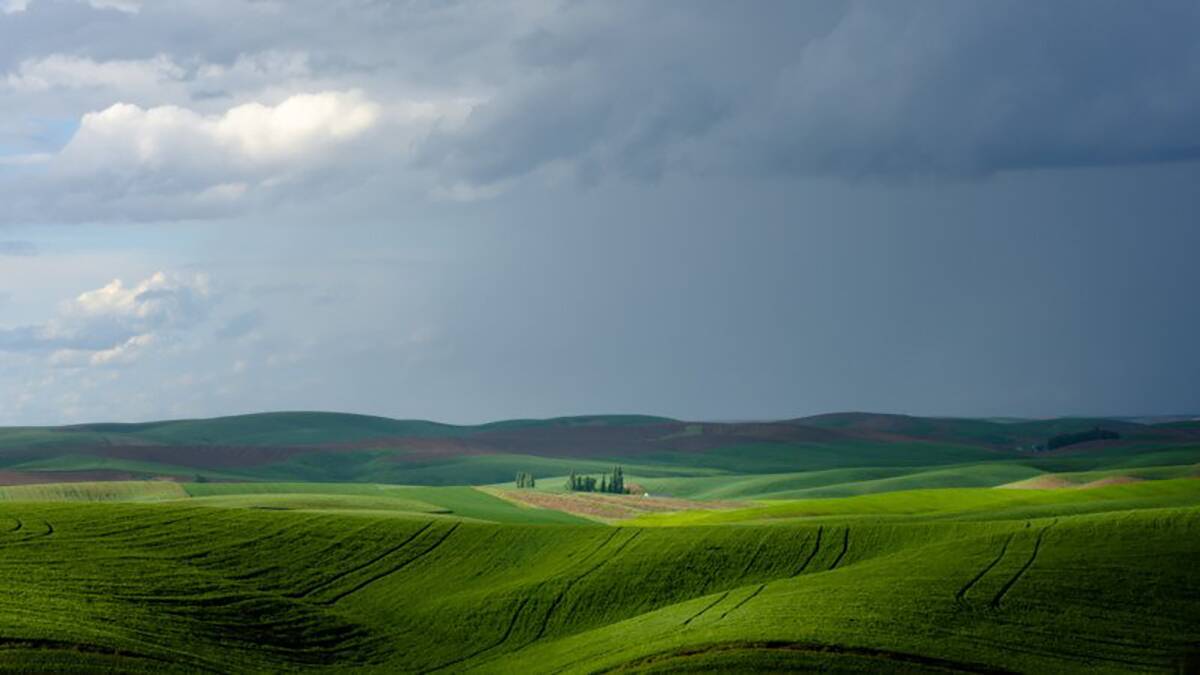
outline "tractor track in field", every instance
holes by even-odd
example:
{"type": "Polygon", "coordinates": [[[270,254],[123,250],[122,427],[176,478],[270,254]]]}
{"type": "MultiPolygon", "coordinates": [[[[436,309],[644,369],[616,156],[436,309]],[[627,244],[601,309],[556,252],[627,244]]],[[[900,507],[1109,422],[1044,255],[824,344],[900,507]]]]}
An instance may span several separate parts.
{"type": "Polygon", "coordinates": [[[791,574],[790,577],[796,577],[805,571],[819,552],[820,550],[823,531],[823,526],[819,526],[816,534],[814,546],[812,550],[798,569],[791,574]]]}
{"type": "Polygon", "coordinates": [[[764,590],[767,585],[766,583],[761,583],[756,589],[723,613],[718,618],[718,622],[730,614],[740,608],[759,595],[764,590]]]}
{"type": "Polygon", "coordinates": [[[970,642],[1001,649],[1008,651],[1046,658],[1067,658],[1073,661],[1089,663],[1096,660],[1100,660],[1145,669],[1163,670],[1169,664],[1162,661],[1134,660],[1093,651],[1083,652],[1078,650],[1057,645],[1053,648],[1039,648],[1022,644],[972,636],[970,642]]]}
{"type": "Polygon", "coordinates": [[[1056,524],[1057,519],[1039,531],[1035,539],[1033,549],[1029,558],[1022,566],[1001,588],[993,598],[990,603],[991,609],[999,609],[1006,595],[1026,573],[1036,561],[1044,536],[1048,530],[1056,524]]]}
{"type": "Polygon", "coordinates": [[[739,575],[739,578],[744,578],[757,560],[765,546],[766,538],[765,534],[759,541],[752,555],[744,566],[739,575]]]}
{"type": "Polygon", "coordinates": [[[1004,541],[997,556],[989,563],[985,566],[955,593],[955,600],[960,603],[965,603],[965,595],[990,572],[994,568],[999,564],[1005,555],[1009,546],[1015,535],[1011,533],[1004,541]]]}
{"type": "Polygon", "coordinates": [[[708,604],[698,612],[694,614],[682,622],[682,626],[688,626],[691,622],[707,612],[728,597],[729,590],[721,595],[712,602],[708,604]]]}
{"type": "Polygon", "coordinates": [[[433,525],[433,521],[430,521],[406,538],[399,544],[389,548],[382,553],[364,563],[352,567],[306,589],[284,595],[294,599],[303,599],[322,589],[326,588],[349,575],[362,570],[378,562],[384,558],[402,549],[414,540],[433,525]]]}
{"type": "MultiPolygon", "coordinates": [[[[446,662],[421,672],[428,673],[442,670],[477,657],[501,646],[509,640],[519,618],[529,601],[530,596],[526,596],[519,604],[511,617],[507,628],[501,638],[494,643],[462,657],[446,662]]],[[[611,533],[599,544],[594,547],[579,560],[573,564],[577,565],[583,563],[591,558],[611,542],[621,530],[613,528],[611,533]]]]}
{"type": "Polygon", "coordinates": [[[48,521],[42,520],[43,525],[47,528],[44,532],[38,532],[22,538],[16,543],[23,543],[38,539],[49,537],[55,534],[55,530],[52,524],[48,521]]]}
{"type": "MultiPolygon", "coordinates": [[[[439,547],[460,527],[461,523],[457,521],[434,543],[419,553],[396,566],[384,572],[373,576],[330,598],[319,603],[326,606],[330,606],[380,580],[399,572],[427,555],[439,547]]],[[[415,535],[408,540],[409,542],[415,537],[415,535]]]]}
{"type": "Polygon", "coordinates": [[[819,655],[845,656],[875,659],[896,666],[903,664],[959,673],[970,673],[982,675],[1008,675],[1013,672],[989,665],[955,661],[911,653],[879,649],[830,644],[771,641],[755,642],[731,642],[717,643],[663,652],[634,660],[598,671],[603,673],[621,671],[640,666],[649,666],[673,659],[727,652],[753,651],[788,652],[819,655]]]}
{"type": "MultiPolygon", "coordinates": [[[[7,650],[28,650],[35,651],[83,653],[136,659],[174,666],[182,665],[180,660],[141,652],[136,652],[99,645],[40,638],[16,638],[0,637],[0,652],[7,650]]],[[[203,662],[196,657],[184,661],[189,668],[211,673],[221,673],[222,671],[203,662]]]]}
{"type": "Polygon", "coordinates": [[[848,551],[849,545],[850,528],[846,527],[843,536],[842,547],[839,553],[827,571],[831,571],[837,568],[840,564],[848,551]]]}
{"type": "MultiPolygon", "coordinates": [[[[178,560],[187,563],[204,560],[213,556],[223,549],[235,550],[250,545],[258,545],[282,537],[296,529],[301,529],[301,522],[294,522],[278,528],[263,536],[240,539],[232,543],[228,543],[216,548],[210,548],[200,551],[179,556],[178,560]]],[[[230,575],[230,578],[236,579],[239,575],[230,575]]]]}
{"type": "Polygon", "coordinates": [[[474,658],[481,655],[502,645],[507,642],[515,628],[518,619],[530,600],[528,595],[519,602],[510,619],[506,629],[500,638],[491,644],[463,656],[422,671],[422,673],[430,673],[445,669],[474,658]]]}
{"type": "Polygon", "coordinates": [[[583,557],[573,564],[578,565],[588,560],[605,548],[616,536],[621,531],[618,529],[613,527],[613,531],[599,544],[593,548],[583,557]]]}
{"type": "MultiPolygon", "coordinates": [[[[199,566],[204,567],[208,558],[219,558],[228,555],[229,550],[234,550],[249,545],[261,545],[265,542],[283,538],[296,529],[301,529],[301,523],[297,522],[281,528],[261,538],[241,540],[233,544],[227,544],[217,549],[211,549],[186,556],[184,560],[189,564],[195,563],[199,566]]],[[[279,569],[278,566],[266,566],[228,575],[229,579],[237,581],[251,581],[279,569]]],[[[339,540],[333,540],[316,553],[323,553],[334,547],[339,540]]],[[[368,528],[362,528],[353,532],[364,531],[368,528]]]]}
{"type": "Polygon", "coordinates": [[[97,532],[88,532],[86,536],[97,538],[111,539],[115,536],[128,534],[145,530],[155,530],[170,526],[200,516],[193,513],[182,517],[160,522],[140,523],[136,525],[121,528],[113,530],[97,532]]]}
{"type": "Polygon", "coordinates": [[[612,552],[611,556],[602,560],[575,577],[569,580],[555,597],[543,618],[537,634],[530,643],[540,640],[545,634],[552,616],[565,597],[568,591],[577,583],[607,563],[641,535],[641,531],[639,530],[623,542],[612,552]]]}
{"type": "Polygon", "coordinates": [[[24,525],[23,521],[19,518],[14,517],[13,519],[16,523],[15,527],[7,531],[10,533],[14,533],[19,531],[23,529],[24,525]]]}

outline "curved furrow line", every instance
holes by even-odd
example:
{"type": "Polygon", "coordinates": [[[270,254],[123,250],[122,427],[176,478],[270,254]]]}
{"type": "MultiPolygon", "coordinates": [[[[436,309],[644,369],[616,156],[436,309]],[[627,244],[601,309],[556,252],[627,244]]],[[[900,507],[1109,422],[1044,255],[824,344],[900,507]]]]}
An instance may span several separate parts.
{"type": "Polygon", "coordinates": [[[749,594],[733,606],[724,612],[718,617],[718,621],[723,619],[731,613],[740,608],[762,592],[768,584],[764,583],[758,586],[753,592],[749,594]]]}
{"type": "Polygon", "coordinates": [[[43,525],[47,528],[44,532],[37,532],[21,538],[12,544],[22,544],[34,540],[52,536],[55,532],[53,525],[48,521],[42,520],[43,525]]]}
{"type": "Polygon", "coordinates": [[[839,553],[827,571],[831,571],[839,565],[848,551],[850,528],[846,527],[843,538],[842,547],[839,553]]]}
{"type": "Polygon", "coordinates": [[[362,570],[376,563],[390,555],[402,549],[427,530],[434,524],[430,521],[395,546],[389,548],[382,553],[363,563],[343,571],[324,581],[303,590],[286,594],[287,597],[298,599],[305,598],[320,590],[326,588],[349,575],[362,570]]]}
{"type": "Polygon", "coordinates": [[[19,518],[14,517],[13,519],[16,523],[15,527],[7,531],[10,533],[14,533],[22,530],[24,526],[23,521],[19,518]]]}
{"type": "Polygon", "coordinates": [[[956,601],[961,603],[965,602],[965,595],[995,567],[1003,558],[1006,553],[1008,547],[1015,535],[1010,534],[1004,541],[998,555],[963,586],[955,594],[956,601]]]}
{"type": "Polygon", "coordinates": [[[442,545],[462,523],[455,523],[435,542],[429,547],[395,567],[387,571],[373,576],[330,598],[319,603],[326,606],[332,605],[350,595],[378,581],[402,570],[418,560],[424,557],[442,545]]]}
{"type": "Polygon", "coordinates": [[[222,671],[190,654],[185,655],[191,658],[184,660],[178,658],[183,653],[173,652],[170,658],[141,651],[133,651],[95,644],[40,638],[20,638],[0,637],[0,651],[15,650],[22,650],[92,654],[121,657],[154,662],[170,666],[178,666],[183,662],[190,668],[205,672],[218,673],[222,671]]]}
{"type": "Polygon", "coordinates": [[[612,528],[612,532],[599,544],[592,549],[584,556],[577,561],[574,562],[575,565],[581,564],[590,559],[598,553],[612,541],[620,531],[618,528],[612,528]]]}
{"type": "Polygon", "coordinates": [[[526,595],[518,604],[510,619],[506,629],[500,638],[491,644],[461,657],[457,658],[421,672],[426,673],[436,672],[469,660],[501,646],[510,638],[512,633],[521,614],[531,598],[526,595]]]}
{"type": "Polygon", "coordinates": [[[999,609],[1004,598],[1007,594],[1032,566],[1036,560],[1044,535],[1058,521],[1055,521],[1041,530],[1040,530],[1036,537],[1033,549],[1029,558],[1024,564],[1004,585],[993,598],[990,605],[993,609],[999,609]]]}
{"type": "Polygon", "coordinates": [[[760,540],[752,555],[742,569],[739,578],[744,578],[749,572],[760,555],[765,546],[767,537],[765,534],[760,540]]]}
{"type": "MultiPolygon", "coordinates": [[[[422,672],[428,673],[445,669],[479,656],[501,646],[510,638],[520,614],[529,601],[530,596],[526,596],[519,605],[510,620],[509,626],[502,638],[496,642],[464,657],[452,660],[422,672]]],[[[604,540],[573,564],[578,565],[590,559],[610,543],[621,530],[613,527],[611,532],[604,540]]],[[[545,584],[538,584],[538,590],[545,584]]]]}
{"type": "MultiPolygon", "coordinates": [[[[180,555],[174,559],[186,564],[191,564],[195,561],[202,561],[215,556],[224,551],[238,551],[249,545],[259,545],[288,535],[295,530],[301,529],[307,524],[298,520],[272,530],[270,534],[222,543],[219,547],[208,548],[195,552],[180,555]]],[[[230,578],[237,578],[237,575],[230,575],[230,578]]]]}
{"type": "Polygon", "coordinates": [[[820,550],[823,531],[823,526],[819,526],[817,532],[814,546],[812,550],[798,569],[789,576],[794,577],[804,572],[820,550]]]}
{"type": "Polygon", "coordinates": [[[556,596],[551,605],[544,616],[538,632],[530,643],[535,642],[544,636],[551,618],[554,613],[565,597],[568,591],[577,583],[601,567],[614,557],[618,555],[633,541],[642,533],[638,530],[615,549],[610,556],[594,565],[584,572],[568,581],[556,596]]]}
{"type": "Polygon", "coordinates": [[[1005,675],[1014,672],[986,664],[956,661],[920,654],[872,648],[822,643],[812,643],[763,640],[717,643],[675,649],[626,662],[617,666],[605,668],[594,672],[604,673],[629,670],[638,670],[642,667],[655,665],[673,657],[680,657],[738,651],[770,651],[819,654],[823,656],[840,655],[864,657],[878,660],[881,671],[893,671],[900,665],[917,666],[924,670],[932,670],[985,675],[1005,675]]]}
{"type": "Polygon", "coordinates": [[[157,530],[174,525],[181,522],[201,517],[202,513],[197,512],[187,514],[177,518],[159,522],[143,522],[130,526],[126,526],[112,530],[90,531],[83,534],[89,537],[110,540],[118,536],[146,530],[157,530]]]}
{"type": "Polygon", "coordinates": [[[682,625],[686,627],[688,625],[694,620],[707,612],[728,597],[729,593],[728,591],[721,595],[712,602],[707,605],[695,614],[683,621],[682,625]]]}

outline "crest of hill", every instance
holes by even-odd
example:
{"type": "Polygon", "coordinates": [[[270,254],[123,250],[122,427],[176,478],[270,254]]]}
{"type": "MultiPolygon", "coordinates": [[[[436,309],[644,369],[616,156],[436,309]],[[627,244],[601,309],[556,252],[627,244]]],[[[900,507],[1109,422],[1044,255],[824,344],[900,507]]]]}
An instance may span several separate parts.
{"type": "MultiPolygon", "coordinates": [[[[643,415],[601,415],[501,421],[471,426],[328,412],[276,412],[226,417],[125,424],[105,423],[55,427],[0,428],[0,466],[13,484],[115,477],[226,481],[326,481],[431,484],[489,484],[507,481],[517,472],[531,472],[541,479],[575,471],[601,472],[618,463],[640,477],[705,476],[720,474],[772,474],[872,467],[889,469],[888,476],[936,467],[1014,461],[1050,471],[1082,471],[1108,468],[1113,462],[1189,464],[1200,447],[1200,425],[1176,424],[1145,425],[1119,420],[1076,418],[1008,421],[855,413],[842,413],[776,422],[692,422],[643,415]],[[1049,452],[1029,452],[1054,436],[1098,428],[1119,431],[1120,439],[1083,442],[1049,452]]],[[[978,483],[955,472],[949,483],[978,483]]]]}
{"type": "Polygon", "coordinates": [[[855,412],[844,412],[801,418],[793,421],[801,424],[882,439],[898,439],[903,438],[1006,449],[1018,449],[1043,442],[1050,437],[1101,428],[1119,433],[1123,439],[1134,441],[1165,442],[1200,440],[1200,424],[1174,424],[1148,425],[1121,419],[1072,417],[1035,420],[1014,419],[1001,421],[993,419],[922,417],[904,415],[855,412]]]}
{"type": "Polygon", "coordinates": [[[460,438],[484,433],[544,429],[550,430],[593,429],[648,426],[675,423],[670,418],[636,415],[598,415],[544,419],[509,420],[471,426],[447,424],[423,420],[402,420],[376,416],[343,413],[302,411],[298,412],[272,412],[202,419],[189,419],[134,423],[98,423],[57,427],[0,429],[0,447],[56,445],[62,447],[96,445],[132,445],[155,444],[178,446],[279,446],[292,447],[352,444],[395,438],[460,438]]]}

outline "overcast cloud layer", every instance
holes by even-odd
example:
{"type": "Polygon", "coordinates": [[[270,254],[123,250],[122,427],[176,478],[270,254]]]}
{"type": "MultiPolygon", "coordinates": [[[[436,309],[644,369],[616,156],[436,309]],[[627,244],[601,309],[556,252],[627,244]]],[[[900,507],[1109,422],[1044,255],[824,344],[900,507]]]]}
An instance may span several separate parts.
{"type": "Polygon", "coordinates": [[[457,421],[625,410],[707,418],[784,417],[846,408],[965,415],[1143,414],[1200,411],[1200,359],[1195,355],[1200,133],[1200,5],[1184,2],[670,2],[277,2],[270,0],[0,0],[0,404],[0,424],[190,416],[289,408],[322,408],[457,421]]]}

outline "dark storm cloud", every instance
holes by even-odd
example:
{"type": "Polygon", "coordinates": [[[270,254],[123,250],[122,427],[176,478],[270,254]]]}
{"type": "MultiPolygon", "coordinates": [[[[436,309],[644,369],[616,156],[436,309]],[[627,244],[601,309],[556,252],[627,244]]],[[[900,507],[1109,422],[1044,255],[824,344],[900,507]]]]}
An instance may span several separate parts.
{"type": "MultiPolygon", "coordinates": [[[[9,218],[79,220],[89,213],[128,219],[215,218],[339,191],[371,180],[388,194],[488,197],[531,175],[559,182],[565,176],[591,183],[609,177],[655,182],[665,175],[824,176],[847,178],[979,177],[1007,170],[1188,161],[1200,155],[1200,5],[1162,0],[1134,4],[1107,0],[965,3],[951,0],[733,4],[709,2],[550,3],[249,3],[230,0],[140,4],[34,0],[25,10],[0,17],[0,63],[8,72],[0,141],[14,148],[38,144],[18,132],[36,118],[76,118],[128,101],[146,110],[173,105],[196,121],[219,118],[241,104],[277,104],[289,95],[356,91],[381,114],[364,138],[283,170],[253,165],[225,144],[182,155],[129,166],[138,127],[95,151],[95,169],[78,176],[67,168],[77,161],[55,157],[60,143],[47,144],[33,169],[10,160],[0,190],[15,196],[9,218]]],[[[198,135],[184,125],[161,132],[164,147],[178,147],[198,135]]]]}
{"type": "Polygon", "coordinates": [[[1200,6],[1175,2],[965,3],[929,1],[903,3],[865,2],[841,6],[836,18],[787,16],[779,6],[758,4],[752,10],[731,17],[702,6],[645,5],[609,23],[580,22],[534,32],[514,42],[518,63],[535,64],[531,86],[508,91],[473,112],[464,130],[438,135],[426,150],[443,159],[451,174],[479,181],[498,180],[564,159],[641,176],[666,169],[849,176],[978,175],[997,171],[1062,166],[1114,165],[1186,160],[1200,156],[1200,6]],[[819,35],[804,34],[814,24],[828,29],[819,35]]]}
{"type": "Polygon", "coordinates": [[[267,409],[336,409],[457,421],[609,411],[661,413],[683,418],[780,418],[843,409],[970,415],[1125,414],[1200,410],[1195,347],[1200,156],[1200,5],[1188,2],[881,0],[875,2],[523,1],[508,2],[0,0],[0,240],[38,242],[38,256],[20,244],[0,245],[0,393],[0,419],[15,423],[183,417],[267,409]],[[211,274],[215,290],[171,272],[211,274]],[[91,368],[110,369],[104,387],[90,386],[91,368]]]}

